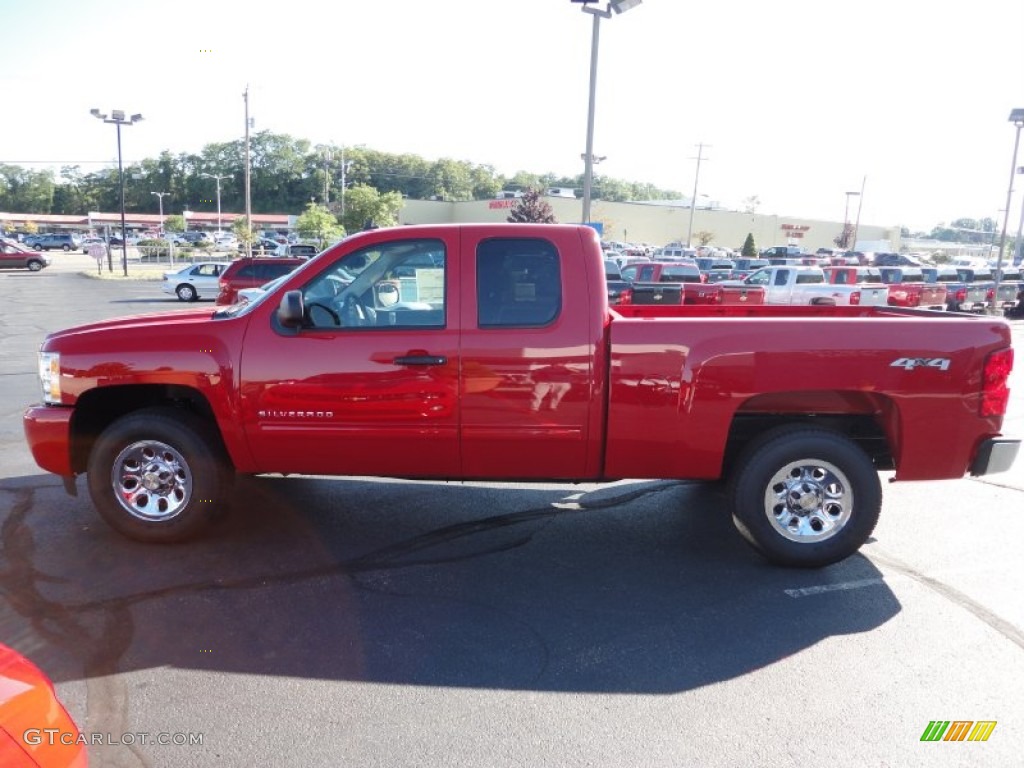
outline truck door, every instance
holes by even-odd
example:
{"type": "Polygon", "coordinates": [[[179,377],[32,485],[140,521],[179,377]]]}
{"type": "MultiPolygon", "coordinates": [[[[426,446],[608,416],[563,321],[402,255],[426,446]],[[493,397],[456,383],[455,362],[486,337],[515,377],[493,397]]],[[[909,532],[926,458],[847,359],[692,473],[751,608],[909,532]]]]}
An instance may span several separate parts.
{"type": "Polygon", "coordinates": [[[536,229],[496,228],[463,227],[461,250],[462,322],[461,448],[463,476],[482,478],[595,478],[599,472],[604,390],[595,362],[603,332],[603,312],[594,275],[588,274],[588,262],[580,255],[583,244],[578,230],[552,227],[549,235],[538,237],[536,229]]]}
{"type": "Polygon", "coordinates": [[[318,257],[300,272],[304,279],[289,287],[302,291],[304,314],[301,328],[282,327],[274,300],[257,306],[249,322],[240,362],[242,417],[253,455],[261,471],[425,477],[453,477],[459,474],[458,407],[459,292],[453,287],[452,263],[457,253],[457,231],[436,237],[382,230],[365,246],[317,267],[318,257]]]}

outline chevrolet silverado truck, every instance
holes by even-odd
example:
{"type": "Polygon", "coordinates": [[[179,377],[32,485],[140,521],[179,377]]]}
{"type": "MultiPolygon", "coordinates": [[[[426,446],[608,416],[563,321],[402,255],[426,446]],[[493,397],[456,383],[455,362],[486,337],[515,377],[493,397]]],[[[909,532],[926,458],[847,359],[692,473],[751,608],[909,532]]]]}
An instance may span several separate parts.
{"type": "Polygon", "coordinates": [[[888,287],[880,283],[862,284],[839,284],[829,283],[823,270],[817,267],[791,265],[787,266],[770,266],[757,270],[741,281],[728,281],[720,285],[762,286],[766,291],[765,303],[787,305],[837,305],[886,306],[888,297],[888,287]]]}
{"type": "Polygon", "coordinates": [[[973,274],[969,275],[954,267],[922,267],[922,272],[927,282],[944,286],[947,290],[946,303],[946,310],[953,312],[960,312],[983,313],[990,298],[988,292],[988,285],[980,281],[976,282],[972,280],[973,274]]]}
{"type": "Polygon", "coordinates": [[[410,226],[361,232],[326,250],[251,302],[107,320],[51,333],[41,345],[38,361],[42,400],[23,414],[26,438],[38,466],[62,477],[70,494],[82,472],[96,510],[116,531],[135,540],[164,543],[194,538],[231,499],[235,475],[269,473],[426,479],[595,482],[651,478],[728,481],[727,507],[741,535],[772,563],[817,568],[854,554],[874,530],[883,503],[879,470],[892,470],[896,481],[929,480],[1004,472],[1015,459],[1021,441],[1001,436],[1013,356],[1005,320],[877,306],[609,306],[601,247],[593,228],[575,225],[465,224],[410,226]]]}
{"type": "Polygon", "coordinates": [[[947,288],[943,284],[926,282],[924,274],[920,267],[904,266],[878,267],[882,281],[889,286],[889,304],[893,306],[929,309],[941,311],[946,309],[947,288]]]}

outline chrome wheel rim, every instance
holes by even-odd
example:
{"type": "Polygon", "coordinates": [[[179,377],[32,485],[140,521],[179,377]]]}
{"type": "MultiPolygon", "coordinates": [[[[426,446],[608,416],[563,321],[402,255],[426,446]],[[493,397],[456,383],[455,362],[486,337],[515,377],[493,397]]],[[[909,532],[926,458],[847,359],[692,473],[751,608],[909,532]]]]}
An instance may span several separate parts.
{"type": "Polygon", "coordinates": [[[774,474],[765,489],[764,504],[765,513],[772,527],[785,538],[800,543],[812,543],[826,540],[839,533],[850,520],[854,503],[854,496],[850,481],[841,470],[831,463],[816,459],[802,459],[785,465],[774,474]]]}
{"type": "Polygon", "coordinates": [[[166,521],[178,515],[190,501],[194,483],[193,476],[187,462],[179,452],[167,444],[152,440],[143,440],[129,445],[120,452],[114,462],[111,473],[112,488],[119,503],[132,516],[144,521],[166,521]]]}

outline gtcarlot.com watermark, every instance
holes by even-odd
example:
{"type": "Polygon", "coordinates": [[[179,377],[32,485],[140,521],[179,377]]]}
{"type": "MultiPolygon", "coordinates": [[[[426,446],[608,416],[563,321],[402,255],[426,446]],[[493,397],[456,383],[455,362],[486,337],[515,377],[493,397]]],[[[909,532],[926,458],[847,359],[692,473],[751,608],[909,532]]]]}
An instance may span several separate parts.
{"type": "Polygon", "coordinates": [[[129,732],[118,734],[103,732],[82,733],[63,731],[59,729],[28,729],[22,735],[23,741],[30,746],[48,745],[121,746],[151,745],[168,746],[203,746],[204,733],[182,732],[129,732]]]}

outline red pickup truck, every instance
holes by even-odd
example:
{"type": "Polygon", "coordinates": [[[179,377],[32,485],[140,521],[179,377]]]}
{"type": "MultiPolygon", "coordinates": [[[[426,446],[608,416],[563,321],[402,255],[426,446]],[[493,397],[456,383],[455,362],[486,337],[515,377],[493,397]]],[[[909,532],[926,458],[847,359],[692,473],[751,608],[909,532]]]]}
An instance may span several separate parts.
{"type": "Polygon", "coordinates": [[[889,285],[889,304],[895,306],[939,310],[945,310],[947,302],[947,286],[940,283],[927,282],[921,267],[903,266],[877,268],[883,282],[889,285]]]}
{"type": "Polygon", "coordinates": [[[449,479],[604,481],[622,478],[729,479],[729,508],[741,534],[773,563],[818,567],[850,556],[868,539],[879,516],[882,494],[878,470],[895,470],[895,480],[926,480],[1002,472],[1011,466],[1021,441],[1001,436],[1013,358],[1008,323],[997,319],[868,306],[609,306],[600,244],[593,228],[573,225],[470,224],[408,226],[360,233],[318,255],[253,302],[215,309],[199,308],[105,321],[49,334],[40,348],[39,369],[43,402],[26,410],[22,424],[36,462],[75,491],[74,475],[85,472],[92,501],[106,521],[123,534],[141,541],[170,542],[198,535],[212,512],[229,504],[233,474],[286,473],[449,479]]]}

